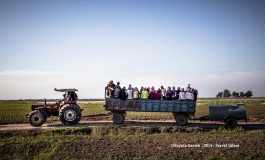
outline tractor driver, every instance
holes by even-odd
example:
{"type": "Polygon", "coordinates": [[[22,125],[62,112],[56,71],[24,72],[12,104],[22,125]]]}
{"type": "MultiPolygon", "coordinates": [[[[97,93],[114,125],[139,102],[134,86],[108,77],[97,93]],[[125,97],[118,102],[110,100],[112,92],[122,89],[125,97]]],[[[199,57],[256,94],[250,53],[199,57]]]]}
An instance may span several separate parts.
{"type": "Polygon", "coordinates": [[[66,101],[71,101],[71,93],[69,91],[68,94],[66,96],[66,101]]]}
{"type": "Polygon", "coordinates": [[[77,94],[72,91],[70,92],[71,96],[71,100],[74,101],[78,100],[78,98],[77,94]]]}

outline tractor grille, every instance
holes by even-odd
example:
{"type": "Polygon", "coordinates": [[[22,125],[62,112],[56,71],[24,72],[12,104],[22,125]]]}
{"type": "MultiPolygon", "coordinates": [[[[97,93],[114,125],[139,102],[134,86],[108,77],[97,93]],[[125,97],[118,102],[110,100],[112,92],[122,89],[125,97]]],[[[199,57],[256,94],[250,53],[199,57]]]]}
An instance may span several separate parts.
{"type": "Polygon", "coordinates": [[[106,108],[111,108],[112,106],[112,102],[111,101],[107,101],[107,105],[106,108]]]}
{"type": "Polygon", "coordinates": [[[133,102],[128,102],[128,109],[134,110],[133,109],[133,102]]]}
{"type": "Polygon", "coordinates": [[[140,103],[139,102],[135,102],[135,110],[140,110],[140,103]]]}
{"type": "Polygon", "coordinates": [[[121,103],[121,109],[124,110],[126,109],[126,103],[127,102],[123,101],[121,103]]]}
{"type": "Polygon", "coordinates": [[[114,102],[114,109],[119,109],[119,102],[114,102]]]}

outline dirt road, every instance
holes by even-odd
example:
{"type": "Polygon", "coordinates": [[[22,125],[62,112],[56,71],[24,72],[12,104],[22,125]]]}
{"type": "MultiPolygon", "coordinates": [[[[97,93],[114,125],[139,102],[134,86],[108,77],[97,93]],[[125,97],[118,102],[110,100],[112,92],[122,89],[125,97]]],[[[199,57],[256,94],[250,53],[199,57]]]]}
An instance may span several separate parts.
{"type": "MultiPolygon", "coordinates": [[[[34,127],[27,123],[19,124],[8,124],[0,125],[0,131],[10,131],[19,130],[40,129],[53,129],[69,127],[87,127],[102,126],[117,125],[110,121],[80,121],[77,125],[71,126],[67,126],[61,125],[63,124],[59,122],[57,123],[45,123],[40,127],[34,127]]],[[[176,124],[174,120],[161,121],[145,120],[128,120],[118,126],[126,127],[131,126],[143,126],[147,125],[162,126],[176,126],[176,124]]],[[[221,122],[205,122],[193,121],[189,121],[189,122],[186,127],[197,127],[211,129],[216,129],[220,127],[221,126],[225,126],[225,124],[221,122]]],[[[252,130],[265,129],[265,123],[253,122],[246,123],[244,122],[239,122],[238,125],[245,129],[250,130],[252,130]]]]}

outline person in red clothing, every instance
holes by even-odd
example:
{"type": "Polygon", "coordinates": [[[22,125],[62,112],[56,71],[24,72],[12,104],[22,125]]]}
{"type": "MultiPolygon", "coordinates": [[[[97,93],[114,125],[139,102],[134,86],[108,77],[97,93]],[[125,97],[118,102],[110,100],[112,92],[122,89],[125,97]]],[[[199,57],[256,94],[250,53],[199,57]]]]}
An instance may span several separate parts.
{"type": "Polygon", "coordinates": [[[148,95],[148,98],[152,100],[155,99],[157,99],[157,96],[155,90],[153,90],[151,89],[148,95]]]}
{"type": "Polygon", "coordinates": [[[157,93],[157,98],[160,99],[161,99],[161,92],[160,88],[158,88],[157,93]]]}

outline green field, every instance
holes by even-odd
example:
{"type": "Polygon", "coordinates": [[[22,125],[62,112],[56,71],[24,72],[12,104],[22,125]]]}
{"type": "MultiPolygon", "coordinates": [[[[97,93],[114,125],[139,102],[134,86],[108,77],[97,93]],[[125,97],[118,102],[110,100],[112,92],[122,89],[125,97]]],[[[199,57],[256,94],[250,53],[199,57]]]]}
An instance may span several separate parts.
{"type": "MultiPolygon", "coordinates": [[[[265,100],[220,100],[222,101],[217,100],[215,101],[197,101],[196,109],[195,118],[208,115],[209,111],[208,106],[215,105],[224,105],[240,103],[245,103],[247,115],[251,122],[252,120],[257,122],[265,120],[265,100]]],[[[25,115],[31,112],[31,104],[35,104],[41,101],[37,101],[23,100],[24,101],[17,100],[19,101],[0,101],[0,124],[13,123],[24,123],[28,121],[25,115]]],[[[130,119],[143,120],[150,119],[154,120],[159,119],[167,120],[173,119],[172,113],[152,112],[127,112],[126,119],[130,119]]],[[[83,116],[98,114],[108,113],[108,111],[105,111],[103,107],[104,104],[79,104],[82,109],[85,109],[82,113],[83,116]]],[[[46,120],[49,121],[58,121],[58,117],[51,117],[46,120]]],[[[108,119],[111,120],[111,115],[108,119]]]]}

